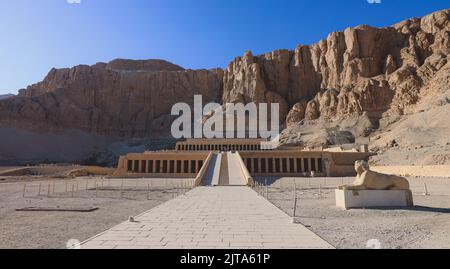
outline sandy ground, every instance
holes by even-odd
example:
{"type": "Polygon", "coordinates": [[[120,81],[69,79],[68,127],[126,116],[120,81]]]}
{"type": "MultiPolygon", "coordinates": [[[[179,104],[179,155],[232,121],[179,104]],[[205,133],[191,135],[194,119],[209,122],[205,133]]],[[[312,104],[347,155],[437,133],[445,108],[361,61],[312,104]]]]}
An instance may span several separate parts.
{"type": "Polygon", "coordinates": [[[450,174],[450,165],[438,165],[436,166],[371,166],[370,168],[371,170],[379,173],[388,174],[406,177],[425,177],[423,178],[432,177],[434,178],[439,177],[448,177],[450,174]]]}
{"type": "MultiPolygon", "coordinates": [[[[134,216],[150,209],[188,190],[192,181],[188,179],[145,179],[133,180],[90,178],[79,178],[75,180],[47,179],[40,177],[31,177],[24,181],[16,180],[0,182],[0,248],[65,248],[69,239],[84,240],[126,220],[130,216],[134,216]],[[99,207],[97,211],[87,213],[71,212],[19,212],[15,210],[24,207],[99,207]],[[23,196],[26,182],[25,197],[23,196]]],[[[345,211],[335,208],[334,191],[336,185],[351,183],[353,178],[295,178],[298,201],[296,212],[296,221],[303,224],[337,248],[365,248],[369,240],[378,239],[382,248],[450,248],[450,179],[430,178],[409,178],[413,190],[416,207],[409,209],[357,209],[345,211]],[[429,195],[425,196],[425,183],[429,195]]],[[[256,178],[264,184],[266,180],[270,187],[260,189],[263,196],[267,190],[269,200],[289,215],[293,215],[294,178],[256,178]]]]}
{"type": "Polygon", "coordinates": [[[0,166],[0,173],[2,173],[2,172],[14,169],[17,169],[21,167],[17,166],[0,166]]]}
{"type": "Polygon", "coordinates": [[[38,165],[36,166],[6,167],[0,167],[0,182],[23,181],[35,180],[41,178],[53,178],[58,179],[69,178],[92,175],[93,176],[104,176],[111,175],[115,170],[115,168],[109,168],[94,166],[68,165],[38,165]]]}
{"type": "MultiPolygon", "coordinates": [[[[431,109],[421,112],[403,116],[397,119],[384,118],[385,123],[382,123],[383,127],[371,136],[370,149],[379,154],[371,158],[371,164],[381,166],[386,165],[390,166],[395,165],[450,165],[450,124],[447,123],[450,116],[450,103],[446,103],[449,97],[445,96],[444,99],[446,104],[441,106],[432,106],[431,109]]],[[[447,90],[445,95],[450,95],[450,90],[447,90]]]]}
{"type": "MultiPolygon", "coordinates": [[[[399,248],[403,249],[414,248],[450,248],[450,179],[424,178],[409,178],[413,192],[416,206],[410,209],[354,209],[346,211],[336,208],[334,192],[335,186],[352,182],[354,178],[325,178],[303,179],[297,178],[296,181],[298,202],[296,212],[296,221],[303,224],[317,234],[337,248],[343,249],[352,248],[366,248],[369,240],[374,239],[378,240],[383,248],[394,249],[399,248]],[[425,182],[430,196],[425,196],[425,182]]],[[[267,180],[271,187],[260,189],[264,196],[268,190],[269,200],[282,210],[292,216],[293,212],[294,190],[294,178],[277,179],[273,178],[258,178],[257,180],[263,183],[267,180]]]]}
{"type": "Polygon", "coordinates": [[[18,181],[5,183],[0,183],[0,248],[17,248],[21,249],[38,248],[65,248],[68,240],[75,239],[82,241],[126,220],[130,216],[134,216],[150,209],[182,193],[187,190],[190,179],[175,179],[165,180],[161,179],[143,180],[102,180],[98,178],[89,178],[73,180],[43,180],[39,177],[39,180],[18,181]],[[79,207],[98,207],[99,209],[90,213],[70,212],[19,212],[15,210],[24,207],[68,207],[72,208],[79,207]],[[23,197],[25,181],[27,183],[25,197],[23,197]],[[39,185],[41,185],[41,193],[39,196],[39,185]],[[50,188],[50,197],[47,197],[50,188]],[[88,187],[86,191],[86,182],[88,187]]]}

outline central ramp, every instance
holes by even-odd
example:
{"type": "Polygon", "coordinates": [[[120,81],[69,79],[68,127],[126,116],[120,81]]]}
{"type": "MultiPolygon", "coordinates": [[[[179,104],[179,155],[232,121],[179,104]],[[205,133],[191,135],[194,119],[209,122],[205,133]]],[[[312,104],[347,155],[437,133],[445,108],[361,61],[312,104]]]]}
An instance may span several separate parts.
{"type": "Polygon", "coordinates": [[[246,187],[231,187],[219,186],[214,188],[208,187],[199,187],[187,193],[158,206],[135,218],[135,222],[124,222],[82,243],[81,248],[86,249],[124,249],[128,248],[161,249],[244,249],[265,248],[269,249],[294,248],[298,249],[313,248],[334,248],[325,241],[302,225],[293,223],[290,217],[250,188],[246,187]]]}
{"type": "Polygon", "coordinates": [[[204,177],[202,183],[203,186],[246,186],[247,182],[246,177],[241,166],[242,161],[240,157],[237,153],[228,152],[226,153],[213,153],[211,160],[209,163],[204,177]]]}
{"type": "Polygon", "coordinates": [[[237,153],[228,152],[227,154],[228,172],[228,179],[229,177],[228,185],[235,186],[244,186],[246,185],[246,181],[245,176],[239,164],[241,160],[237,153]]]}
{"type": "Polygon", "coordinates": [[[226,153],[222,153],[221,163],[219,175],[219,179],[216,185],[222,186],[226,186],[229,185],[229,179],[228,160],[228,154],[226,153]]]}
{"type": "Polygon", "coordinates": [[[219,175],[222,155],[220,154],[213,153],[206,172],[205,176],[203,180],[202,185],[206,186],[217,185],[217,183],[219,179],[219,175]]]}

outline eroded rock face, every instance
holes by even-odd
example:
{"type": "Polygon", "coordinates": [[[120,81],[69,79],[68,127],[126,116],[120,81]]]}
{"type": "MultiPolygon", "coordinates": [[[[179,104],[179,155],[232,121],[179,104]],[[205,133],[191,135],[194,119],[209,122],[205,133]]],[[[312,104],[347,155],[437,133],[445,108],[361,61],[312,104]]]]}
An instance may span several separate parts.
{"type": "MultiPolygon", "coordinates": [[[[347,29],[342,32],[331,33],[326,39],[310,46],[298,46],[294,51],[280,50],[254,57],[249,51],[242,57],[236,58],[228,67],[224,75],[224,102],[267,102],[267,93],[279,100],[282,105],[287,126],[306,120],[311,121],[320,118],[331,120],[340,120],[366,113],[375,120],[385,115],[401,115],[407,112],[418,103],[423,89],[427,87],[431,78],[441,71],[448,61],[450,46],[449,36],[450,28],[450,10],[444,10],[429,15],[421,19],[411,19],[387,28],[376,28],[365,25],[347,29]],[[299,107],[299,102],[306,102],[306,108],[299,107]]],[[[441,87],[444,85],[436,85],[432,87],[441,87]]]]}
{"type": "Polygon", "coordinates": [[[307,104],[307,107],[305,113],[305,120],[307,120],[309,121],[318,119],[320,117],[319,104],[314,99],[307,104]]]}
{"type": "Polygon", "coordinates": [[[13,94],[2,94],[4,95],[0,95],[0,100],[10,98],[14,96],[13,94]]]}
{"type": "Polygon", "coordinates": [[[293,107],[290,111],[286,119],[287,128],[288,127],[290,127],[302,121],[305,117],[306,110],[307,106],[307,104],[306,100],[302,100],[304,101],[299,102],[293,106],[293,107]]]}
{"type": "Polygon", "coordinates": [[[23,128],[28,130],[50,132],[68,129],[76,129],[108,136],[141,137],[160,131],[167,131],[172,119],[169,115],[172,105],[178,102],[192,103],[194,94],[203,94],[205,104],[212,101],[224,103],[244,102],[269,103],[275,102],[280,104],[280,120],[288,127],[319,120],[332,122],[365,115],[371,119],[377,120],[385,116],[401,115],[415,111],[417,105],[438,89],[448,86],[448,78],[450,47],[450,10],[443,10],[418,19],[406,20],[391,27],[377,28],[364,25],[332,33],[324,40],[309,46],[299,46],[293,50],[280,50],[256,56],[249,52],[233,60],[225,70],[186,70],[176,65],[160,60],[137,61],[120,59],[107,63],[63,69],[53,69],[42,82],[30,86],[20,92],[19,96],[0,101],[0,126],[23,128]]]}
{"type": "Polygon", "coordinates": [[[5,126],[13,126],[29,130],[43,132],[56,132],[68,129],[77,129],[102,135],[124,137],[142,137],[157,132],[170,130],[170,115],[172,106],[178,102],[193,103],[193,95],[202,94],[205,102],[219,101],[222,93],[222,70],[182,70],[174,65],[161,62],[137,62],[137,66],[133,66],[134,61],[114,61],[106,65],[80,66],[68,69],[52,69],[43,82],[31,86],[20,92],[19,96],[0,102],[0,125],[5,126]],[[179,71],[168,71],[176,68],[179,71]]]}
{"type": "Polygon", "coordinates": [[[184,68],[164,60],[134,60],[120,59],[116,59],[104,65],[104,68],[108,70],[121,71],[136,71],[140,72],[151,71],[157,72],[162,71],[183,71],[184,68]]]}

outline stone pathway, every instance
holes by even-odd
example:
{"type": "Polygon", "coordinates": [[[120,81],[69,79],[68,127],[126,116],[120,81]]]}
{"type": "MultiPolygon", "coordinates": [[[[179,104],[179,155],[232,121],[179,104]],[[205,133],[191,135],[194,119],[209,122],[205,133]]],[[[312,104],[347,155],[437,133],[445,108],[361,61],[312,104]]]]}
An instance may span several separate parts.
{"type": "Polygon", "coordinates": [[[240,157],[235,153],[228,152],[228,167],[229,181],[229,185],[238,186],[245,186],[246,184],[244,180],[244,179],[241,168],[239,166],[238,162],[240,157]]]}
{"type": "Polygon", "coordinates": [[[219,169],[219,178],[217,186],[228,186],[229,184],[230,178],[229,178],[228,159],[228,153],[225,153],[221,154],[221,161],[219,169]]]}
{"type": "Polygon", "coordinates": [[[300,224],[293,224],[290,217],[248,187],[199,187],[177,198],[160,205],[135,218],[136,222],[124,222],[99,235],[84,242],[81,248],[94,249],[102,248],[111,249],[141,248],[150,249],[210,249],[217,248],[221,249],[284,248],[332,248],[332,246],[300,224]]]}

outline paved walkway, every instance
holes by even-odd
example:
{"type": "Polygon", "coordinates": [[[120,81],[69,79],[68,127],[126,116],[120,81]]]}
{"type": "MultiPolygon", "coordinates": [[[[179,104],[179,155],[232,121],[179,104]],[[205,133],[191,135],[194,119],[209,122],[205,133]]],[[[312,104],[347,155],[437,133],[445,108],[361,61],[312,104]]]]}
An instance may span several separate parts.
{"type": "Polygon", "coordinates": [[[230,182],[229,172],[230,172],[228,168],[228,153],[222,153],[221,156],[221,161],[219,169],[219,180],[217,186],[228,186],[230,182]]]}
{"type": "Polygon", "coordinates": [[[239,159],[237,158],[241,158],[235,153],[228,152],[228,161],[229,185],[239,186],[245,186],[246,184],[244,180],[243,172],[242,171],[239,165],[239,159]]]}
{"type": "Polygon", "coordinates": [[[82,248],[116,248],[123,249],[127,248],[180,249],[209,249],[213,248],[226,249],[271,248],[279,249],[284,248],[333,248],[328,243],[300,224],[293,224],[290,217],[263,198],[247,187],[227,187],[200,187],[193,190],[184,195],[160,205],[137,217],[135,222],[124,222],[101,234],[88,240],[82,244],[82,248]]]}
{"type": "Polygon", "coordinates": [[[212,157],[203,180],[203,185],[205,186],[218,185],[220,174],[221,158],[221,154],[219,154],[213,153],[212,157]]]}

